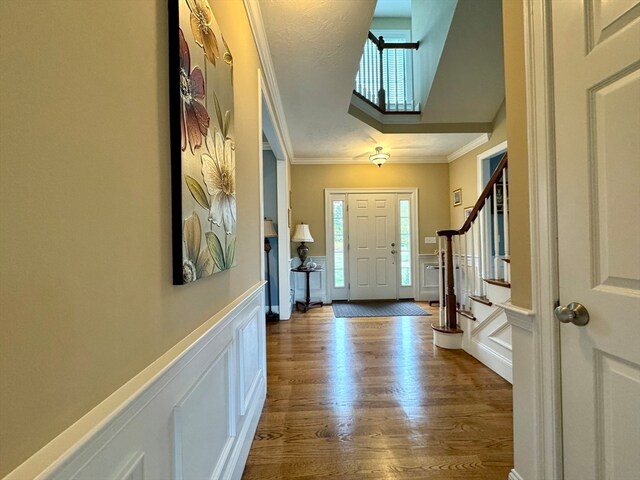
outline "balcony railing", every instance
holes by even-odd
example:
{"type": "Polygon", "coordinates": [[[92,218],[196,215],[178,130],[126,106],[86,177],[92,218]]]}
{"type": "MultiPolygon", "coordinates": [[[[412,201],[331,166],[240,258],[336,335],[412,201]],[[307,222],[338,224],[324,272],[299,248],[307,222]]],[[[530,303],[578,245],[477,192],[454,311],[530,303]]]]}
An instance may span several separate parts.
{"type": "Polygon", "coordinates": [[[411,57],[410,50],[419,48],[419,43],[390,43],[385,41],[383,36],[377,37],[369,31],[360,63],[360,67],[354,83],[354,92],[384,113],[405,112],[417,113],[418,107],[414,102],[412,85],[413,81],[411,70],[411,57]]]}

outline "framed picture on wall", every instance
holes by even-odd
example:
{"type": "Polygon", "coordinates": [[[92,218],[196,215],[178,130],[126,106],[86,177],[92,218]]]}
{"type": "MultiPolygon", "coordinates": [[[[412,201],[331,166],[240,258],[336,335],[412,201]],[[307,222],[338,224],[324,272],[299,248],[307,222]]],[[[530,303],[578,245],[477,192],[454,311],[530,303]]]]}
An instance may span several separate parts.
{"type": "Polygon", "coordinates": [[[453,204],[454,206],[458,206],[462,204],[462,188],[453,191],[453,204]]]}

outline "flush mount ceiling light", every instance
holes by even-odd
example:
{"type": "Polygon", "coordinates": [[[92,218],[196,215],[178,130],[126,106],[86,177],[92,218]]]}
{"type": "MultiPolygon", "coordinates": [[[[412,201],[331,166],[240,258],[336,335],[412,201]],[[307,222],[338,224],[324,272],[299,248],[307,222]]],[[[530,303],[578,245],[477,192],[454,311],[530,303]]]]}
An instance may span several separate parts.
{"type": "Polygon", "coordinates": [[[389,159],[390,155],[387,153],[382,153],[382,147],[379,146],[375,148],[376,151],[377,152],[369,157],[370,161],[380,167],[389,159]]]}

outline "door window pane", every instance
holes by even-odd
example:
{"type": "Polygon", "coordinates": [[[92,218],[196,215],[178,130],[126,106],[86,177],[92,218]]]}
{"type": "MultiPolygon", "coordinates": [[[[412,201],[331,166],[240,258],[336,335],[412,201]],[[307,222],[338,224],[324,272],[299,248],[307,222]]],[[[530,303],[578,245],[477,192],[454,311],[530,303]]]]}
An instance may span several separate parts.
{"type": "Polygon", "coordinates": [[[344,264],[344,200],[334,200],[332,203],[333,232],[334,272],[334,288],[341,288],[345,287],[344,264]]]}
{"type": "Polygon", "coordinates": [[[410,200],[400,200],[400,274],[401,286],[412,286],[411,257],[411,243],[410,200]]]}

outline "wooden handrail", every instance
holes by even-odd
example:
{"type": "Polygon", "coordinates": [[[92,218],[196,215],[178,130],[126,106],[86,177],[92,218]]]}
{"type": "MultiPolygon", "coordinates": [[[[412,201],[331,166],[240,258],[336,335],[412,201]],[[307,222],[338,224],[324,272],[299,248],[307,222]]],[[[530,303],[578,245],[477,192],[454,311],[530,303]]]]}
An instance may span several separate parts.
{"type": "Polygon", "coordinates": [[[506,151],[492,175],[473,208],[469,216],[466,220],[463,225],[458,231],[459,235],[465,234],[470,229],[472,224],[476,219],[480,211],[484,206],[487,199],[492,195],[494,186],[499,180],[508,162],[508,155],[506,151]]]}
{"type": "Polygon", "coordinates": [[[413,49],[418,50],[419,46],[419,42],[401,42],[389,43],[384,40],[383,36],[377,37],[370,30],[368,33],[368,39],[372,41],[378,48],[381,51],[385,49],[413,49]]]}

